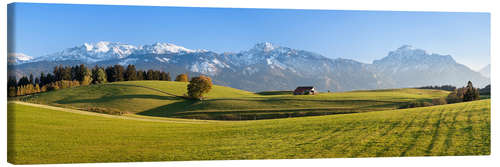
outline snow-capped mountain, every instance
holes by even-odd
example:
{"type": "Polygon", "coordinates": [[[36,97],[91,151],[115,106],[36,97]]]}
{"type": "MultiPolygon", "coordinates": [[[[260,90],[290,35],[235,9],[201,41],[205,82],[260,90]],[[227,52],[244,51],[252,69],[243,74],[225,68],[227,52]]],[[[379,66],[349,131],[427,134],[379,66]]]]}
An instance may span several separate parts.
{"type": "Polygon", "coordinates": [[[203,50],[195,50],[187,49],[183,47],[168,43],[162,43],[158,42],[150,45],[137,46],[115,42],[100,41],[96,43],[85,43],[82,45],[62,50],[62,51],[51,54],[37,58],[35,61],[80,61],[88,63],[94,63],[99,61],[103,61],[115,59],[123,59],[133,54],[162,54],[203,52],[203,50]]]}
{"type": "Polygon", "coordinates": [[[389,52],[389,55],[379,60],[375,60],[372,65],[377,74],[391,79],[387,81],[392,82],[393,87],[416,87],[424,85],[438,85],[451,84],[457,86],[463,86],[467,81],[471,80],[478,85],[483,86],[489,82],[489,79],[483,77],[478,73],[472,70],[466,66],[458,63],[449,55],[443,55],[432,53],[428,53],[424,50],[415,48],[409,45],[404,45],[396,50],[389,52]]]}
{"type": "Polygon", "coordinates": [[[125,44],[110,42],[102,41],[95,43],[85,43],[82,45],[66,49],[55,53],[40,57],[35,59],[35,61],[80,61],[88,63],[96,62],[105,60],[114,59],[124,58],[133,53],[137,48],[136,46],[125,44]]]}
{"type": "Polygon", "coordinates": [[[362,89],[375,89],[450,84],[461,86],[470,80],[479,86],[489,83],[488,79],[460,64],[456,63],[450,55],[431,54],[421,49],[417,49],[407,45],[390,52],[387,56],[370,64],[366,64],[353,60],[339,58],[335,59],[328,58],[316,53],[287,47],[274,45],[268,42],[258,43],[247,50],[235,53],[218,53],[206,50],[195,50],[167,43],[155,43],[150,45],[136,46],[125,44],[109,42],[99,42],[91,44],[85,44],[32,60],[26,63],[15,65],[16,74],[26,73],[50,72],[55,65],[74,65],[82,63],[92,66],[94,65],[107,66],[118,64],[124,65],[133,64],[139,69],[155,69],[169,72],[173,75],[186,72],[192,75],[210,75],[216,84],[252,91],[275,90],[289,90],[301,85],[312,85],[321,91],[342,91],[362,89]]]}
{"type": "Polygon", "coordinates": [[[479,73],[480,73],[485,77],[491,78],[490,77],[490,72],[491,66],[489,63],[488,65],[484,67],[480,70],[479,69],[479,73]]]}
{"type": "Polygon", "coordinates": [[[138,46],[140,47],[133,53],[138,54],[159,54],[178,53],[191,53],[196,52],[195,50],[187,49],[183,47],[168,43],[162,43],[158,42],[151,45],[138,46]]]}
{"type": "Polygon", "coordinates": [[[33,57],[27,55],[22,53],[8,53],[7,58],[8,63],[9,65],[13,65],[25,63],[29,62],[33,60],[33,57]]]}

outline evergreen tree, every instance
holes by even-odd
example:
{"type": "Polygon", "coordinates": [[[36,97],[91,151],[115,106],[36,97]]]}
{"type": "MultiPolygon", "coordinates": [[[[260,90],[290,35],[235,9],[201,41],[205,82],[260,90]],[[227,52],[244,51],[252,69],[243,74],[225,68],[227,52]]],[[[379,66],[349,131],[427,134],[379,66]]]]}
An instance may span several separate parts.
{"type": "Polygon", "coordinates": [[[160,80],[167,81],[171,80],[170,79],[170,77],[168,73],[162,72],[160,74],[160,80]]]}
{"type": "Polygon", "coordinates": [[[35,84],[38,85],[40,84],[40,80],[37,76],[35,79],[35,84]]]}
{"type": "Polygon", "coordinates": [[[108,83],[109,82],[113,82],[117,80],[114,78],[114,71],[113,67],[106,67],[105,71],[108,83]]]}
{"type": "Polygon", "coordinates": [[[160,80],[160,71],[156,70],[154,70],[153,73],[153,80],[160,80]]]}
{"type": "Polygon", "coordinates": [[[62,66],[60,65],[55,67],[54,68],[53,73],[55,81],[56,80],[62,80],[62,66]]]}
{"type": "Polygon", "coordinates": [[[93,72],[93,82],[97,84],[105,83],[107,80],[106,74],[104,70],[101,68],[97,68],[95,72],[93,72]]]}
{"type": "Polygon", "coordinates": [[[479,100],[479,93],[477,89],[473,87],[473,85],[471,81],[470,80],[465,88],[465,92],[463,96],[463,101],[468,101],[479,100]]]}
{"type": "Polygon", "coordinates": [[[71,69],[70,67],[62,67],[61,65],[62,71],[62,80],[72,80],[71,69]]]}
{"type": "Polygon", "coordinates": [[[152,71],[151,69],[147,71],[146,79],[149,80],[154,80],[154,76],[153,72],[154,74],[153,69],[152,71]]]}
{"type": "Polygon", "coordinates": [[[43,72],[41,72],[40,77],[40,86],[44,87],[42,86],[45,85],[47,82],[45,75],[43,72]]]}
{"type": "Polygon", "coordinates": [[[137,74],[136,69],[134,65],[129,64],[127,67],[125,74],[125,80],[130,81],[137,80],[137,74]]]}
{"type": "Polygon", "coordinates": [[[20,80],[19,80],[17,84],[18,86],[21,85],[26,85],[30,83],[29,79],[25,76],[23,76],[23,78],[22,76],[20,80]]]}
{"type": "Polygon", "coordinates": [[[141,70],[139,71],[137,71],[136,74],[136,79],[139,80],[146,80],[144,78],[143,71],[141,70]]]}
{"type": "Polygon", "coordinates": [[[115,78],[115,81],[122,81],[126,80],[124,78],[124,67],[120,65],[115,65],[113,69],[114,69],[113,72],[113,76],[114,74],[113,78],[115,78]]]}
{"type": "Polygon", "coordinates": [[[33,74],[30,73],[29,78],[29,83],[33,85],[34,85],[34,78],[33,74]]]}
{"type": "Polygon", "coordinates": [[[56,79],[55,75],[48,73],[46,77],[46,81],[45,84],[48,84],[54,82],[56,80],[55,77],[56,79]]]}
{"type": "Polygon", "coordinates": [[[8,87],[16,87],[17,85],[17,80],[15,76],[9,76],[8,78],[8,82],[7,83],[8,87]]]}

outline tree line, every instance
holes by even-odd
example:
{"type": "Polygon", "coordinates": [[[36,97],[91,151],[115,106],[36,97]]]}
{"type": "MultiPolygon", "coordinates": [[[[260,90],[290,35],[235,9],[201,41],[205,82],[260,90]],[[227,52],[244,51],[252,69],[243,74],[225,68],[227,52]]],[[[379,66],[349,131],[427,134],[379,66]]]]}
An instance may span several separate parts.
{"type": "Polygon", "coordinates": [[[423,101],[413,101],[402,105],[398,108],[405,108],[424,107],[436,105],[440,105],[456,103],[469,101],[480,100],[480,96],[480,92],[484,92],[484,94],[490,94],[490,85],[489,85],[482,89],[476,88],[473,85],[471,81],[468,81],[467,85],[463,87],[457,89],[456,87],[450,85],[436,86],[430,86],[420,87],[417,89],[437,89],[441,90],[452,91],[446,97],[434,98],[431,102],[423,101]]]}
{"type": "MultiPolygon", "coordinates": [[[[10,97],[27,95],[41,92],[79,86],[94,84],[99,84],[109,82],[145,80],[157,80],[170,81],[171,79],[170,73],[158,70],[137,70],[134,65],[129,65],[125,67],[121,65],[117,65],[104,67],[96,66],[89,68],[83,64],[73,66],[64,66],[60,65],[55,67],[51,73],[46,74],[42,72],[40,76],[34,77],[32,73],[28,76],[24,76],[17,80],[15,76],[8,76],[8,95],[10,97]]],[[[188,74],[179,74],[174,81],[188,82],[188,74]]]]}
{"type": "Polygon", "coordinates": [[[440,86],[434,85],[436,86],[425,86],[417,88],[418,89],[433,89],[440,90],[453,91],[457,88],[456,87],[451,85],[444,85],[440,86]]]}
{"type": "Polygon", "coordinates": [[[479,89],[474,87],[471,81],[469,81],[466,86],[455,90],[448,95],[447,98],[446,97],[448,103],[452,103],[465,102],[469,101],[480,100],[480,94],[479,89]]]}

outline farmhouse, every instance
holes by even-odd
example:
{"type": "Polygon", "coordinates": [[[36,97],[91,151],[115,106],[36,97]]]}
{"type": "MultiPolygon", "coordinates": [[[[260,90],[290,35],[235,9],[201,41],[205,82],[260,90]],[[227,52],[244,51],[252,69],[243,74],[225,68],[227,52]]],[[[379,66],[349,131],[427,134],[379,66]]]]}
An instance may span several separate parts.
{"type": "Polygon", "coordinates": [[[312,86],[300,86],[296,88],[293,93],[295,95],[312,95],[316,94],[316,91],[314,87],[312,86]]]}

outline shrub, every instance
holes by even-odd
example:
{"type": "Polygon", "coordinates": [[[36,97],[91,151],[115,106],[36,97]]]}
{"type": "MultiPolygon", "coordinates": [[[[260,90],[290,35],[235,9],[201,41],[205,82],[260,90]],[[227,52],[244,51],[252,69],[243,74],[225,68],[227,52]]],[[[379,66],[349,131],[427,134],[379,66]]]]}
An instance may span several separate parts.
{"type": "Polygon", "coordinates": [[[184,82],[188,82],[188,75],[186,74],[181,74],[176,77],[175,81],[184,82]]]}
{"type": "Polygon", "coordinates": [[[123,115],[125,112],[119,110],[106,108],[96,107],[88,107],[90,108],[86,108],[86,111],[94,112],[99,113],[114,115],[123,115]]]}
{"type": "Polygon", "coordinates": [[[16,87],[14,86],[10,86],[12,87],[9,87],[8,91],[8,95],[9,97],[13,97],[16,96],[17,91],[16,93],[16,87]]]}
{"type": "Polygon", "coordinates": [[[412,101],[410,102],[409,102],[405,104],[400,106],[399,109],[411,108],[422,107],[432,106],[433,104],[429,102],[417,101],[412,101]]]}
{"type": "Polygon", "coordinates": [[[78,84],[83,86],[87,85],[90,85],[92,82],[92,77],[87,75],[83,77],[83,80],[78,84]]]}
{"type": "Polygon", "coordinates": [[[416,107],[424,107],[433,106],[433,104],[429,102],[420,102],[418,106],[416,107]]]}
{"type": "Polygon", "coordinates": [[[449,104],[462,102],[462,100],[458,95],[457,91],[455,91],[451,93],[447,96],[446,100],[448,104],[449,102],[449,104]]]}
{"type": "Polygon", "coordinates": [[[40,88],[40,92],[46,92],[48,87],[48,85],[45,85],[40,88]]]}
{"type": "Polygon", "coordinates": [[[48,85],[47,89],[48,91],[57,90],[59,89],[59,86],[56,84],[51,83],[51,84],[48,85]]]}
{"type": "Polygon", "coordinates": [[[432,104],[435,105],[442,105],[447,104],[447,100],[443,97],[439,97],[441,98],[436,98],[432,99],[432,104]]]}

